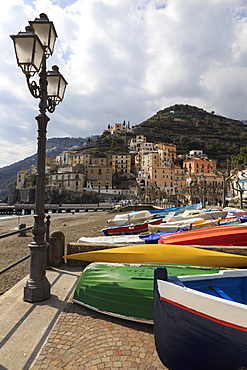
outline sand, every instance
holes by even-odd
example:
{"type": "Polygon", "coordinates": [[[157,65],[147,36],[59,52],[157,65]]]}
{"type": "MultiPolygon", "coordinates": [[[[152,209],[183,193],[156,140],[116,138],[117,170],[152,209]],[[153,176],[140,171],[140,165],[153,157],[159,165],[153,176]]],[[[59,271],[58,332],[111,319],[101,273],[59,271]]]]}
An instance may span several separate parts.
{"type": "MultiPolygon", "coordinates": [[[[102,228],[107,227],[107,221],[115,216],[111,213],[97,211],[99,212],[87,212],[54,214],[50,214],[50,232],[57,231],[63,232],[65,236],[65,246],[69,243],[75,243],[82,236],[88,237],[99,236],[103,236],[102,228]]],[[[31,230],[27,232],[25,237],[19,237],[18,234],[13,235],[0,239],[0,270],[1,270],[30,253],[28,245],[33,239],[31,230]]],[[[29,274],[29,268],[30,260],[29,258],[1,274],[0,283],[0,294],[2,294],[9,289],[19,281],[29,274]]],[[[32,225],[34,220],[33,216],[20,216],[22,217],[4,218],[0,219],[0,235],[17,229],[20,223],[24,223],[27,227],[32,225]]]]}

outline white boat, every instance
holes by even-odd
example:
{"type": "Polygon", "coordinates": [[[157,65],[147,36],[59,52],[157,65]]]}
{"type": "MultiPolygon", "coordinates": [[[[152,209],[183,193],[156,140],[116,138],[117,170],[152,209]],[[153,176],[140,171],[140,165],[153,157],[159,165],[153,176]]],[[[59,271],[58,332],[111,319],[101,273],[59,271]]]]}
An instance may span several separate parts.
{"type": "Polygon", "coordinates": [[[120,214],[116,215],[113,219],[108,220],[108,222],[110,225],[114,225],[119,226],[128,224],[137,223],[143,221],[150,220],[155,216],[152,214],[147,210],[143,210],[141,211],[133,212],[124,214],[120,214]]]}
{"type": "Polygon", "coordinates": [[[174,222],[182,220],[188,220],[192,218],[198,217],[205,220],[216,219],[221,218],[225,218],[228,212],[229,211],[217,210],[201,210],[197,209],[199,210],[186,210],[182,213],[178,214],[169,213],[164,219],[165,222],[174,222]]]}
{"type": "Polygon", "coordinates": [[[163,232],[180,228],[195,229],[205,227],[216,226],[220,223],[221,218],[215,220],[213,219],[206,220],[202,218],[198,217],[197,218],[193,218],[186,220],[182,220],[171,222],[163,222],[157,225],[148,225],[148,231],[151,233],[163,232]]]}
{"type": "Polygon", "coordinates": [[[90,237],[82,237],[76,242],[81,243],[82,243],[91,244],[89,243],[96,244],[124,244],[128,245],[135,244],[145,244],[145,240],[141,239],[138,235],[112,235],[108,236],[90,237]]]}

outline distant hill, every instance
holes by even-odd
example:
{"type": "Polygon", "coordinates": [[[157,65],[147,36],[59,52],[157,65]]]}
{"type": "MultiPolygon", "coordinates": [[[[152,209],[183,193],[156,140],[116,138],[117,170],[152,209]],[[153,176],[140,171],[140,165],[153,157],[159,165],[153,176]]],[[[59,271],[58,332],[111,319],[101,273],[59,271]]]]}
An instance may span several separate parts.
{"type": "Polygon", "coordinates": [[[133,138],[137,135],[144,135],[148,142],[163,142],[176,144],[177,148],[177,153],[182,155],[187,153],[191,150],[201,150],[211,158],[220,161],[224,160],[232,155],[239,155],[240,148],[247,146],[247,126],[241,121],[231,119],[217,115],[213,112],[208,112],[200,108],[188,105],[176,104],[158,112],[153,116],[139,124],[132,127],[132,132],[113,135],[106,131],[93,142],[86,145],[85,149],[89,149],[92,153],[105,155],[122,152],[128,152],[127,144],[129,139],[133,138]]]}
{"type": "Polygon", "coordinates": [[[141,123],[133,127],[133,135],[142,134],[146,136],[148,141],[158,141],[169,142],[177,144],[177,154],[184,154],[193,149],[202,150],[210,157],[216,159],[221,160],[232,155],[237,155],[241,147],[247,146],[247,126],[241,121],[231,119],[217,115],[213,112],[210,113],[200,108],[187,105],[177,104],[158,112],[152,117],[141,123]]]}
{"type": "MultiPolygon", "coordinates": [[[[36,164],[37,153],[31,156],[7,166],[0,168],[0,200],[4,201],[4,199],[8,194],[9,189],[14,188],[16,179],[16,175],[18,171],[23,170],[30,170],[33,165],[37,165],[36,164]]],[[[67,137],[63,138],[52,138],[47,140],[46,145],[46,154],[49,156],[55,157],[65,150],[75,150],[85,146],[89,138],[89,137],[85,138],[74,138],[67,137]]],[[[90,137],[92,141],[96,139],[98,135],[95,135],[90,137]]]]}

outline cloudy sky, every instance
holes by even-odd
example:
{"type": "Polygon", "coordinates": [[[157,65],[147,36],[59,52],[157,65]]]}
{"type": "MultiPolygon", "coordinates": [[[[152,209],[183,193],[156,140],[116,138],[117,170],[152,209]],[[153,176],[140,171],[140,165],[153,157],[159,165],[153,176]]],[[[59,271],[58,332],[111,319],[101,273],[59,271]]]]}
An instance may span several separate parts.
{"type": "Polygon", "coordinates": [[[135,125],[150,117],[158,111],[174,104],[180,103],[193,105],[233,119],[247,119],[247,0],[5,0],[1,2],[0,25],[0,154],[0,168],[36,153],[37,127],[35,117],[38,113],[38,100],[32,97],[27,88],[24,75],[17,65],[14,53],[13,43],[9,36],[25,30],[28,21],[33,20],[41,13],[46,13],[50,20],[54,22],[58,37],[53,55],[48,59],[48,70],[54,64],[58,65],[68,84],[64,100],[49,117],[47,137],[84,137],[94,134],[101,134],[107,126],[125,120],[135,125]]]}

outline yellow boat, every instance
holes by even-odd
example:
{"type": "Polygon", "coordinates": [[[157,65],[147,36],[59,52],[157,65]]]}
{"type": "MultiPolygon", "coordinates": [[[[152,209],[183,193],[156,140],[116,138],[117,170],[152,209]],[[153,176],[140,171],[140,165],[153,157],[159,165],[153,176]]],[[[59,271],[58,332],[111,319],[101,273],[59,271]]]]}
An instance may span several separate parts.
{"type": "Polygon", "coordinates": [[[127,263],[163,263],[182,264],[199,266],[220,267],[228,267],[232,268],[241,267],[247,267],[247,256],[226,253],[202,249],[186,246],[163,244],[143,244],[141,245],[137,245],[113,248],[102,250],[66,255],[64,258],[95,262],[127,263]]]}

